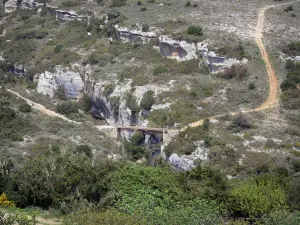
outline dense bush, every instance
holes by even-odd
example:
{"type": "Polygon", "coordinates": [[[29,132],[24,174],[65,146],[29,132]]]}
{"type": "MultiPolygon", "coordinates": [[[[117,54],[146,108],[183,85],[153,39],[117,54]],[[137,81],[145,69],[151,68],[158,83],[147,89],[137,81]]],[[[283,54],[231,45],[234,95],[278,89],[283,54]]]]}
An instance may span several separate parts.
{"type": "Polygon", "coordinates": [[[127,1],[128,0],[112,0],[111,8],[112,7],[118,7],[125,6],[127,1]]]}
{"type": "Polygon", "coordinates": [[[252,124],[251,120],[248,116],[241,112],[238,112],[234,117],[232,122],[230,126],[229,125],[229,129],[233,130],[233,131],[237,132],[241,129],[247,129],[251,128],[252,124]]]}
{"type": "Polygon", "coordinates": [[[198,36],[202,36],[203,32],[202,33],[202,28],[199,26],[192,26],[188,27],[187,33],[190,35],[198,36]]]}
{"type": "Polygon", "coordinates": [[[148,24],[143,24],[142,27],[142,31],[144,32],[148,32],[150,27],[148,24]]]}
{"type": "Polygon", "coordinates": [[[84,93],[82,97],[79,99],[78,104],[79,108],[85,112],[88,112],[91,108],[92,105],[91,96],[87,95],[89,94],[84,93]]]}
{"type": "Polygon", "coordinates": [[[135,96],[130,92],[129,91],[126,95],[126,104],[125,102],[126,107],[127,107],[133,112],[137,112],[139,111],[139,107],[135,96]]]}
{"type": "Polygon", "coordinates": [[[108,96],[112,94],[115,88],[116,87],[112,84],[108,84],[104,86],[103,92],[104,96],[108,97],[108,96]]]}
{"type": "Polygon", "coordinates": [[[144,143],[145,137],[143,133],[138,131],[133,135],[132,136],[129,141],[125,140],[124,143],[124,148],[133,160],[137,160],[140,159],[145,156],[146,152],[146,147],[145,149],[144,143]]]}
{"type": "Polygon", "coordinates": [[[187,7],[191,6],[192,5],[190,1],[187,1],[185,5],[187,7]]]}
{"type": "Polygon", "coordinates": [[[147,91],[143,96],[142,100],[141,101],[141,106],[142,108],[147,110],[151,110],[152,105],[155,103],[154,92],[152,91],[147,91]]]}
{"type": "Polygon", "coordinates": [[[80,145],[76,147],[76,152],[79,153],[84,153],[86,156],[91,157],[92,157],[92,151],[90,147],[86,145],[80,145]]]}
{"type": "Polygon", "coordinates": [[[221,73],[221,75],[223,78],[230,79],[234,77],[238,77],[236,78],[240,79],[244,78],[247,74],[247,67],[243,65],[233,65],[229,68],[225,69],[225,71],[221,73]]]}
{"type": "Polygon", "coordinates": [[[32,108],[29,104],[25,103],[21,103],[19,106],[19,111],[23,112],[24,113],[28,113],[32,111],[32,108]]]}
{"type": "Polygon", "coordinates": [[[36,45],[34,41],[26,39],[27,40],[21,40],[14,42],[10,45],[8,47],[3,53],[3,56],[6,61],[11,64],[19,63],[20,64],[24,64],[26,63],[34,57],[36,49],[36,45]]]}
{"type": "Polygon", "coordinates": [[[168,68],[167,67],[163,65],[158,65],[160,66],[155,67],[153,71],[153,75],[155,76],[160,74],[168,72],[168,68]]]}
{"type": "Polygon", "coordinates": [[[67,98],[65,88],[63,85],[62,85],[58,86],[58,87],[55,93],[55,97],[61,100],[67,100],[67,98]]]}
{"type": "Polygon", "coordinates": [[[286,206],[286,197],[285,192],[283,188],[277,181],[271,178],[265,179],[248,179],[243,182],[239,182],[230,190],[229,195],[229,202],[231,209],[235,212],[239,212],[251,218],[255,217],[260,216],[265,213],[269,213],[275,210],[284,209],[286,206]]]}
{"type": "Polygon", "coordinates": [[[67,101],[67,102],[58,103],[56,107],[56,111],[61,114],[66,114],[77,113],[79,108],[77,103],[71,101],[67,101]]]}

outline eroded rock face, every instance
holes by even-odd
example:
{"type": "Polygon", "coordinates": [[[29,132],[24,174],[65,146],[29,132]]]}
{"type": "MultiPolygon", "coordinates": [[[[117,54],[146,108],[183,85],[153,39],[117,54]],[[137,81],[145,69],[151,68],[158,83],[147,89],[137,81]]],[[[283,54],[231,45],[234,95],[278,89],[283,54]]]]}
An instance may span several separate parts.
{"type": "Polygon", "coordinates": [[[211,51],[209,51],[206,44],[200,43],[198,44],[198,48],[200,51],[204,62],[208,67],[211,73],[217,73],[225,71],[225,70],[230,68],[234,65],[238,65],[239,66],[247,64],[248,60],[244,58],[245,59],[240,60],[233,58],[228,58],[220,56],[217,56],[215,52],[211,51]]]}
{"type": "Polygon", "coordinates": [[[179,61],[185,61],[198,58],[197,51],[197,46],[193,43],[189,43],[185,41],[180,41],[174,40],[169,37],[165,35],[161,35],[159,38],[159,49],[161,53],[163,56],[175,59],[179,61]]]}
{"type": "Polygon", "coordinates": [[[127,27],[122,27],[118,25],[115,25],[113,29],[111,31],[109,35],[111,38],[114,37],[118,40],[123,42],[138,43],[143,43],[143,44],[156,39],[160,30],[157,29],[152,27],[153,28],[150,28],[148,32],[146,32],[142,31],[142,27],[138,25],[134,28],[131,29],[127,27]]]}
{"type": "Polygon", "coordinates": [[[83,16],[79,15],[74,11],[70,10],[71,11],[61,10],[51,6],[47,6],[48,11],[49,9],[49,14],[55,16],[57,20],[64,21],[73,21],[77,20],[82,21],[86,20],[89,21],[87,16],[83,16]]]}
{"type": "Polygon", "coordinates": [[[169,157],[167,157],[163,151],[163,146],[162,149],[162,156],[174,167],[178,170],[183,171],[187,171],[193,169],[195,166],[196,168],[196,161],[207,161],[208,159],[208,150],[204,145],[204,141],[198,141],[193,143],[196,145],[196,150],[190,155],[185,155],[179,156],[178,154],[174,153],[169,157]]]}
{"type": "Polygon", "coordinates": [[[35,0],[20,0],[22,1],[16,0],[7,0],[9,1],[5,2],[5,13],[10,13],[16,10],[18,7],[24,9],[32,9],[36,7],[37,7],[37,2],[36,4],[35,0]]]}
{"type": "Polygon", "coordinates": [[[82,92],[84,88],[84,84],[79,74],[79,73],[73,71],[68,69],[64,69],[58,66],[57,66],[54,73],[53,73],[46,71],[40,75],[38,83],[37,90],[40,93],[42,93],[51,97],[53,97],[55,93],[59,86],[63,86],[65,90],[65,93],[67,98],[76,99],[79,97],[82,92]]]}

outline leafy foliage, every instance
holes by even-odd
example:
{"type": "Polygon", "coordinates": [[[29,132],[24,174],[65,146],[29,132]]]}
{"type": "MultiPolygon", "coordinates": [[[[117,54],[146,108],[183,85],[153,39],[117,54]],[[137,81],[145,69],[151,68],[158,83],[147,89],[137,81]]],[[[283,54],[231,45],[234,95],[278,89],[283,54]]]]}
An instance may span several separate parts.
{"type": "Polygon", "coordinates": [[[278,182],[277,180],[269,178],[271,179],[249,179],[238,183],[230,190],[229,195],[229,202],[231,209],[235,212],[239,212],[250,217],[254,217],[259,216],[265,213],[269,213],[275,210],[281,209],[287,207],[285,191],[282,186],[278,182]]]}
{"type": "Polygon", "coordinates": [[[202,36],[203,32],[202,33],[202,28],[199,26],[192,26],[188,27],[187,33],[190,35],[198,36],[202,36]]]}
{"type": "Polygon", "coordinates": [[[141,101],[141,106],[142,108],[147,110],[151,110],[152,105],[155,103],[154,92],[152,91],[147,91],[144,95],[141,101]]]}

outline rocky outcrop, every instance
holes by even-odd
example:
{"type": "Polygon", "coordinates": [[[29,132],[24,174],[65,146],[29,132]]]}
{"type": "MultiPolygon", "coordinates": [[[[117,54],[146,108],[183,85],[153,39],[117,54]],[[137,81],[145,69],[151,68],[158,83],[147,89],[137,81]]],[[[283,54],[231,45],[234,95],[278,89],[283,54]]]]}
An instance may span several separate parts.
{"type": "Polygon", "coordinates": [[[196,145],[196,149],[193,153],[189,155],[185,155],[179,156],[178,154],[174,153],[169,157],[167,157],[163,151],[163,146],[162,149],[162,156],[174,167],[178,170],[183,171],[187,171],[193,169],[195,166],[196,168],[196,161],[200,162],[203,161],[207,161],[208,159],[208,150],[204,145],[204,141],[198,141],[194,143],[196,145]]]}
{"type": "Polygon", "coordinates": [[[118,25],[115,25],[111,30],[109,33],[110,38],[114,38],[119,41],[125,42],[136,43],[143,43],[143,44],[156,39],[160,31],[160,30],[153,27],[149,28],[149,31],[145,32],[143,31],[141,26],[137,25],[136,26],[136,27],[131,29],[127,27],[122,27],[118,25]]]}
{"type": "Polygon", "coordinates": [[[248,61],[248,60],[244,58],[245,59],[240,60],[233,58],[228,58],[220,56],[216,56],[218,55],[214,52],[208,50],[207,45],[203,43],[199,43],[198,46],[198,48],[201,53],[203,61],[208,67],[211,73],[218,73],[230,68],[234,65],[245,65],[248,61]]]}
{"type": "Polygon", "coordinates": [[[115,123],[125,125],[131,125],[135,124],[141,126],[147,126],[147,120],[143,120],[139,119],[144,111],[136,112],[131,110],[127,107],[126,103],[126,99],[127,93],[131,93],[136,100],[136,104],[139,105],[145,93],[150,90],[154,91],[154,95],[169,90],[168,87],[160,86],[149,85],[141,86],[136,86],[134,91],[132,92],[131,79],[127,83],[113,84],[107,81],[99,82],[95,84],[92,96],[92,107],[91,112],[94,117],[102,119],[105,119],[107,123],[111,124],[115,123]],[[115,87],[108,91],[109,85],[115,87]]]}
{"type": "Polygon", "coordinates": [[[51,72],[46,71],[39,76],[39,79],[37,89],[38,92],[53,97],[55,93],[59,86],[63,86],[65,90],[65,93],[67,98],[76,99],[79,97],[82,92],[84,88],[84,84],[79,74],[79,73],[73,71],[68,69],[64,69],[59,66],[55,67],[55,72],[51,73],[51,72]]]}
{"type": "Polygon", "coordinates": [[[159,50],[160,52],[163,56],[175,59],[179,61],[186,61],[192,59],[196,59],[198,58],[197,51],[197,46],[193,43],[189,43],[185,41],[179,41],[171,39],[170,37],[165,35],[161,35],[159,38],[159,50]]]}
{"type": "Polygon", "coordinates": [[[23,65],[19,65],[15,64],[16,65],[8,65],[7,68],[8,72],[13,73],[13,74],[25,77],[29,76],[28,75],[27,70],[25,69],[23,65]]]}
{"type": "Polygon", "coordinates": [[[46,7],[49,11],[49,14],[55,16],[57,20],[64,21],[73,21],[77,20],[82,21],[88,21],[88,16],[84,16],[78,15],[75,11],[69,10],[71,11],[62,10],[52,6],[47,5],[46,7]]]}
{"type": "Polygon", "coordinates": [[[16,0],[7,0],[9,1],[5,2],[5,13],[10,13],[14,11],[18,8],[25,9],[31,9],[36,8],[38,4],[34,1],[36,0],[20,0],[22,1],[16,0]]]}

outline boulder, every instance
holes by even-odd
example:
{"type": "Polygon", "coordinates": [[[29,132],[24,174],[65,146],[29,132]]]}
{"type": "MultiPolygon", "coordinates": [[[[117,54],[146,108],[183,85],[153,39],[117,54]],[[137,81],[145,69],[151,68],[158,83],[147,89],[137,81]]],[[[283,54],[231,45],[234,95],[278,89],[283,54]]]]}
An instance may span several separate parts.
{"type": "Polygon", "coordinates": [[[198,58],[197,51],[197,46],[193,43],[189,43],[185,41],[179,41],[171,39],[169,36],[165,35],[161,35],[159,38],[159,50],[160,52],[163,56],[178,60],[179,61],[185,61],[198,58]]]}
{"type": "Polygon", "coordinates": [[[36,0],[24,0],[20,1],[16,0],[7,0],[9,1],[5,2],[5,13],[10,13],[16,10],[18,7],[22,9],[32,9],[36,7],[37,7],[38,4],[34,1],[36,0]]]}
{"type": "Polygon", "coordinates": [[[211,51],[209,51],[206,44],[202,43],[198,43],[198,48],[201,53],[204,64],[206,64],[208,67],[211,73],[218,73],[230,68],[234,65],[243,65],[247,64],[248,60],[244,58],[241,60],[239,60],[235,58],[228,58],[220,56],[218,56],[215,52],[211,51]]]}
{"type": "Polygon", "coordinates": [[[137,24],[135,28],[122,27],[119,25],[115,25],[109,34],[110,38],[114,38],[113,37],[120,41],[124,42],[137,43],[141,43],[143,44],[155,39],[160,31],[160,30],[153,27],[150,28],[149,31],[146,32],[142,31],[142,27],[138,25],[137,24]]]}
{"type": "Polygon", "coordinates": [[[65,89],[66,96],[67,98],[76,99],[79,97],[84,88],[84,84],[79,74],[79,73],[73,71],[68,69],[64,69],[59,66],[55,67],[55,72],[52,73],[48,71],[46,71],[40,75],[38,83],[37,90],[40,93],[42,93],[51,97],[53,97],[55,93],[59,86],[63,86],[65,89]]]}

